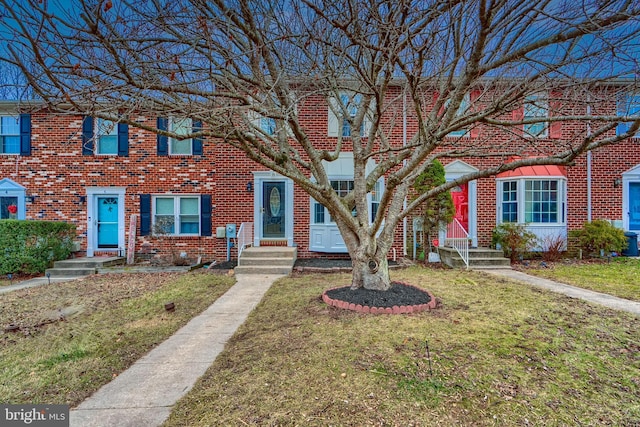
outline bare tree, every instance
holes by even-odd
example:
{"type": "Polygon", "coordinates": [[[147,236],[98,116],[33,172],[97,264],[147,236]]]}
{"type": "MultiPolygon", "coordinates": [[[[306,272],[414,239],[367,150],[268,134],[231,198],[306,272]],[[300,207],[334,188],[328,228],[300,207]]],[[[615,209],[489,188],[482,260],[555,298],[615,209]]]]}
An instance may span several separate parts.
{"type": "Polygon", "coordinates": [[[623,140],[637,132],[640,122],[635,116],[621,118],[633,123],[623,135],[613,131],[620,116],[597,108],[600,100],[614,101],[621,81],[633,91],[637,72],[640,4],[635,0],[545,0],[525,3],[519,0],[384,0],[226,1],[189,0],[133,2],[113,0],[78,0],[56,4],[54,0],[0,0],[3,18],[0,27],[8,49],[4,60],[21,68],[33,90],[50,108],[129,120],[126,113],[135,111],[188,116],[203,122],[203,128],[193,135],[220,140],[244,152],[250,159],[289,178],[328,209],[341,232],[353,262],[352,287],[385,290],[390,286],[387,258],[397,224],[425,200],[463,183],[527,165],[569,163],[582,153],[623,140]],[[407,195],[416,177],[435,159],[484,157],[488,166],[454,181],[440,185],[408,203],[407,195]],[[310,133],[298,112],[302,106],[320,102],[331,108],[340,129],[347,125],[351,132],[324,139],[310,133]],[[339,195],[333,189],[325,166],[346,151],[353,152],[354,187],[347,195],[339,195]],[[385,189],[374,221],[366,200],[378,180],[385,177],[385,189]],[[557,139],[543,138],[540,129],[552,129],[560,123],[585,123],[557,139]],[[551,114],[517,115],[526,100],[546,105],[551,114]],[[275,124],[275,132],[266,131],[255,118],[266,118],[275,124]],[[451,137],[480,129],[478,137],[451,137]]]}

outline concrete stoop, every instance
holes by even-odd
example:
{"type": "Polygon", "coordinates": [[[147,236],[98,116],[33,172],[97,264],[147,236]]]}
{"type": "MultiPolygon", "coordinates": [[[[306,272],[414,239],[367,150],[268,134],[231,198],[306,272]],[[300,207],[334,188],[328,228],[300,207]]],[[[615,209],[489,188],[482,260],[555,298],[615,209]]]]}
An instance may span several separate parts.
{"type": "Polygon", "coordinates": [[[271,275],[288,274],[292,272],[297,255],[297,249],[293,247],[266,246],[262,247],[251,247],[244,249],[239,260],[238,265],[234,270],[236,274],[267,274],[271,275]]]}
{"type": "MultiPolygon", "coordinates": [[[[503,251],[486,248],[473,248],[469,250],[469,268],[486,270],[495,269],[511,269],[510,259],[504,257],[503,251]]],[[[465,264],[460,256],[454,248],[446,247],[439,247],[438,250],[442,263],[453,268],[464,268],[465,264]]]]}
{"type": "Polygon", "coordinates": [[[122,257],[86,257],[84,258],[79,258],[63,260],[54,262],[54,267],[46,270],[45,275],[51,278],[59,278],[63,277],[68,278],[72,278],[89,275],[96,274],[98,269],[120,265],[124,265],[126,259],[122,257]]]}

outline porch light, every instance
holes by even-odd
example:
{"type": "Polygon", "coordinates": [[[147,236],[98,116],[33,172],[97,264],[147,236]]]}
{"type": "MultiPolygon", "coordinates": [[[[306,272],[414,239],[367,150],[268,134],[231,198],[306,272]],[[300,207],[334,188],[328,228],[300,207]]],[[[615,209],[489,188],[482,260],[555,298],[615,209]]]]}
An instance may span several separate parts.
{"type": "Polygon", "coordinates": [[[246,191],[249,193],[253,192],[253,183],[252,181],[248,181],[246,185],[246,191]]]}
{"type": "Polygon", "coordinates": [[[86,201],[86,196],[82,195],[78,195],[77,198],[78,203],[85,203],[86,201]]]}
{"type": "Polygon", "coordinates": [[[621,179],[619,178],[615,178],[613,183],[614,187],[615,188],[616,188],[620,187],[621,183],[621,179]]]}

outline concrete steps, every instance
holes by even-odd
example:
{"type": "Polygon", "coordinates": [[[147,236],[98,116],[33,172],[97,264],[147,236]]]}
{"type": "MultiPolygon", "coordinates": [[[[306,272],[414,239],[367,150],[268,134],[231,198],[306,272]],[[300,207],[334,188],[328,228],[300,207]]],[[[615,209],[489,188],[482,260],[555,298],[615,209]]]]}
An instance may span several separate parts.
{"type": "Polygon", "coordinates": [[[297,249],[293,247],[264,246],[266,247],[250,247],[243,250],[238,265],[234,270],[236,274],[291,274],[297,255],[297,249]]]}
{"type": "Polygon", "coordinates": [[[96,274],[99,268],[110,267],[118,265],[123,265],[126,260],[122,257],[88,257],[84,258],[78,258],[58,261],[54,262],[54,267],[46,270],[45,273],[46,277],[55,278],[75,278],[88,275],[96,274]]]}
{"type": "MultiPolygon", "coordinates": [[[[511,269],[510,259],[506,258],[501,250],[497,250],[486,248],[474,248],[469,250],[469,269],[481,269],[485,270],[492,269],[511,269]]],[[[455,249],[448,247],[439,247],[438,250],[442,263],[453,268],[464,268],[465,264],[455,249]]]]}

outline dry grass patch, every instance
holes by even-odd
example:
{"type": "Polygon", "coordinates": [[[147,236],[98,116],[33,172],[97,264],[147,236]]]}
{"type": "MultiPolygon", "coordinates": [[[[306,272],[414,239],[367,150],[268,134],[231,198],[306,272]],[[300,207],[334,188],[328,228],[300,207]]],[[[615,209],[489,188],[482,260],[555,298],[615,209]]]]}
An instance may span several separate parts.
{"type": "Polygon", "coordinates": [[[547,268],[540,267],[536,264],[523,270],[524,272],[586,289],[604,293],[635,301],[640,301],[640,260],[631,258],[613,258],[610,262],[606,260],[594,260],[590,262],[581,262],[553,263],[547,268]]]}
{"type": "Polygon", "coordinates": [[[129,366],[156,345],[163,341],[193,317],[204,310],[234,283],[233,278],[198,272],[186,274],[174,273],[96,275],[73,281],[16,291],[0,295],[0,325],[4,330],[0,338],[0,394],[4,403],[40,403],[76,405],[129,366]],[[164,302],[175,301],[176,311],[170,314],[164,310],[164,302]],[[13,325],[15,332],[6,331],[7,325],[13,325]]]}
{"type": "Polygon", "coordinates": [[[431,290],[441,302],[438,310],[412,315],[368,315],[327,307],[319,298],[324,289],[349,283],[349,275],[311,275],[279,280],[273,287],[190,394],[177,405],[166,426],[254,425],[357,426],[376,425],[400,426],[465,425],[483,426],[564,425],[638,425],[640,421],[640,320],[634,317],[479,273],[414,268],[393,273],[393,278],[431,290]]]}

